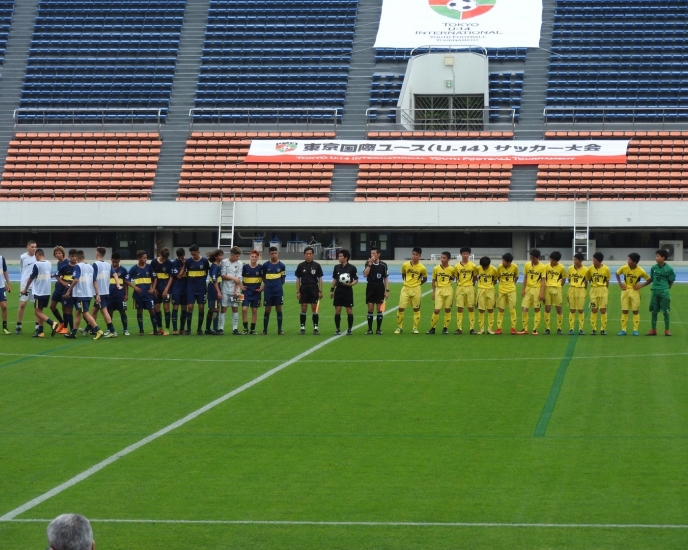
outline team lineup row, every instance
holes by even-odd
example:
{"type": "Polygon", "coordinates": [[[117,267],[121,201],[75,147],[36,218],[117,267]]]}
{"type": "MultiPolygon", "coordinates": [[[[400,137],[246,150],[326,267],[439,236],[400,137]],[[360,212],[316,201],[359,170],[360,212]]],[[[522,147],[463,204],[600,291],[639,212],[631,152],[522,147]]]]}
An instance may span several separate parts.
{"type": "MultiPolygon", "coordinates": [[[[112,253],[110,264],[104,260],[105,248],[96,248],[96,262],[88,265],[83,250],[52,249],[58,265],[55,273],[44,252],[31,240],[20,260],[21,281],[16,333],[20,335],[25,304],[34,301],[36,322],[34,336],[42,339],[46,322],[52,334],[61,333],[67,338],[76,338],[77,329],[97,339],[117,337],[112,318],[119,311],[125,335],[129,336],[127,310],[131,288],[140,335],[144,335],[143,310],[148,310],[155,335],[167,335],[171,323],[172,333],[190,335],[195,305],[198,310],[197,335],[223,335],[226,311],[232,309],[232,334],[256,334],[257,311],[264,303],[263,334],[267,334],[271,310],[275,306],[278,334],[284,335],[282,310],[286,269],[275,246],[269,249],[270,260],[259,264],[259,252],[252,250],[247,264],[240,262],[241,250],[233,246],[228,260],[219,249],[202,256],[197,245],[189,247],[190,259],[183,248],[177,249],[174,261],[165,247],[149,265],[146,252],[137,252],[137,264],[126,270],[118,253],[112,253]],[[100,312],[108,328],[103,332],[96,323],[100,312]],[[242,314],[243,331],[239,329],[239,307],[242,314]],[[55,321],[42,311],[48,306],[55,321]],[[88,327],[78,329],[83,317],[88,327]],[[51,293],[52,279],[57,281],[51,293]]],[[[501,334],[505,309],[510,309],[511,334],[538,334],[543,303],[546,335],[551,333],[551,308],[556,309],[556,333],[563,334],[563,287],[568,280],[569,334],[575,334],[576,316],[578,320],[578,334],[584,334],[584,307],[590,285],[591,334],[597,334],[597,317],[600,313],[601,335],[606,335],[608,294],[611,273],[601,253],[594,254],[591,267],[584,267],[582,254],[576,254],[568,271],[559,262],[562,254],[553,250],[548,263],[540,263],[540,250],[530,250],[530,261],[525,264],[521,289],[521,326],[517,331],[517,284],[521,274],[510,253],[504,254],[498,268],[491,265],[490,257],[482,257],[477,265],[470,261],[471,249],[463,246],[459,263],[450,266],[451,252],[443,252],[430,277],[434,307],[428,334],[435,334],[441,312],[445,311],[442,334],[448,334],[454,304],[457,311],[455,334],[462,334],[464,309],[468,312],[470,334],[501,334]],[[534,311],[533,329],[529,331],[529,309],[534,311]],[[478,331],[474,326],[478,309],[478,331]]],[[[627,264],[615,273],[621,289],[621,336],[626,334],[629,310],[633,313],[633,335],[639,335],[640,289],[652,283],[651,303],[652,327],[647,335],[656,335],[657,313],[664,314],[665,335],[669,335],[670,288],[675,280],[674,270],[666,263],[667,253],[658,249],[650,274],[638,266],[639,254],[630,253],[627,264]]],[[[303,261],[296,268],[296,297],[300,304],[300,334],[305,334],[307,314],[310,304],[314,334],[319,334],[319,305],[323,295],[323,269],[313,258],[313,248],[306,247],[303,261]]],[[[367,333],[382,333],[382,322],[389,291],[389,269],[380,258],[380,249],[373,248],[362,275],[366,278],[367,333]]],[[[428,271],[420,261],[422,250],[414,247],[410,259],[401,266],[403,285],[398,306],[396,335],[402,333],[406,309],[413,309],[413,334],[419,333],[422,287],[429,279],[428,271]]],[[[347,310],[347,336],[353,332],[354,286],[359,282],[357,268],[349,263],[350,252],[342,249],[333,271],[329,295],[334,304],[336,335],[341,334],[342,309],[347,310]]],[[[0,291],[3,332],[8,335],[6,295],[11,286],[4,257],[0,257],[6,284],[0,291]]]]}

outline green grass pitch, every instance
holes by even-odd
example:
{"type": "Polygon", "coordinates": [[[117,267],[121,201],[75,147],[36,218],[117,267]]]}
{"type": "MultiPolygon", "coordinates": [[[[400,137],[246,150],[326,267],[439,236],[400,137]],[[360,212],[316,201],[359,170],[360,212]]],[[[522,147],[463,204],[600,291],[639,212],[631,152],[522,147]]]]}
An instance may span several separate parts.
{"type": "MultiPolygon", "coordinates": [[[[385,336],[365,336],[361,327],[350,337],[340,337],[172,431],[117,460],[91,476],[17,516],[18,521],[0,521],[2,550],[45,548],[45,522],[63,512],[81,513],[92,519],[98,549],[322,549],[383,549],[686,548],[688,544],[688,392],[687,359],[688,287],[677,285],[672,292],[672,337],[619,337],[618,286],[611,286],[608,336],[431,336],[410,334],[412,315],[407,311],[405,334],[394,336],[394,312],[384,319],[385,336]],[[117,522],[112,520],[167,520],[171,522],[117,522]]],[[[32,310],[27,308],[24,335],[0,336],[0,517],[105,459],[332,337],[332,307],[325,299],[320,310],[322,336],[298,336],[298,308],[289,287],[285,309],[285,337],[276,336],[274,312],[269,337],[132,337],[98,341],[31,338],[32,310]]],[[[641,334],[649,329],[648,289],[643,290],[641,334]]],[[[356,324],[364,322],[363,285],[357,288],[356,324]]],[[[428,329],[432,304],[426,296],[422,311],[421,331],[428,329]]],[[[389,308],[396,305],[400,285],[393,285],[389,308]]],[[[130,325],[136,330],[135,312],[129,311],[130,325]]],[[[10,296],[10,308],[16,307],[16,289],[10,296]]]]}

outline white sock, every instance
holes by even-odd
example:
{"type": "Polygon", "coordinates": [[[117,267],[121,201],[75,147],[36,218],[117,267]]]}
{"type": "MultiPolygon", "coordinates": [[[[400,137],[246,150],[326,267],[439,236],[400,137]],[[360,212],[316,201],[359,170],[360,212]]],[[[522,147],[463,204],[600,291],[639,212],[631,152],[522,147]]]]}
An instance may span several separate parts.
{"type": "Polygon", "coordinates": [[[223,330],[224,329],[225,319],[226,314],[224,313],[219,313],[218,318],[218,328],[219,330],[223,330]]]}
{"type": "Polygon", "coordinates": [[[239,315],[239,313],[237,312],[233,312],[232,315],[232,322],[233,328],[234,330],[238,329],[239,315]]]}

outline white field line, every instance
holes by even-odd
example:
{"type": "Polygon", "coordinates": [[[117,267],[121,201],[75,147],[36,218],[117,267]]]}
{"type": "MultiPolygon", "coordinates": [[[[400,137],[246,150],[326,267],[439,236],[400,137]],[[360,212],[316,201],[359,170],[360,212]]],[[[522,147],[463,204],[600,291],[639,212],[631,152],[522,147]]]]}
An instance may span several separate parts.
{"type": "MultiPolygon", "coordinates": [[[[341,335],[331,337],[321,342],[243,385],[211,402],[191,413],[156,432],[125,448],[52,489],[1,516],[0,521],[10,520],[84,480],[121,458],[198,417],[208,411],[295,363],[334,341],[345,336],[341,335]]],[[[394,307],[384,312],[385,315],[395,311],[399,307],[394,307]]],[[[367,321],[354,326],[358,328],[367,325],[367,321]]]]}
{"type": "MultiPolygon", "coordinates": [[[[548,528],[611,529],[688,529],[688,524],[607,524],[585,523],[516,523],[494,522],[417,522],[335,521],[300,521],[278,520],[174,520],[152,519],[90,519],[91,523],[151,524],[211,525],[267,525],[316,526],[357,526],[380,527],[460,527],[471,528],[475,527],[488,528],[548,528]]],[[[23,523],[50,523],[53,519],[6,519],[0,518],[0,521],[23,523]]]]}

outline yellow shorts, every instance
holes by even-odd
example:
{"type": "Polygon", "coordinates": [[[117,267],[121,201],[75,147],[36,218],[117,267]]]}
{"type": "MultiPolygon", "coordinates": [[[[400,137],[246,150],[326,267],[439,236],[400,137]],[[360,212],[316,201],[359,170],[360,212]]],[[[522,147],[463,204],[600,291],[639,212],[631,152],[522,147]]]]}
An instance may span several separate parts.
{"type": "Polygon", "coordinates": [[[473,285],[469,286],[458,286],[456,290],[456,306],[459,308],[473,308],[475,305],[475,289],[473,285]]]}
{"type": "Polygon", "coordinates": [[[545,287],[545,293],[544,300],[546,306],[562,306],[562,298],[563,292],[561,286],[556,287],[545,287]]]}
{"type": "Polygon", "coordinates": [[[490,310],[494,309],[495,303],[495,293],[494,289],[484,289],[478,288],[478,294],[477,301],[478,309],[482,311],[486,310],[490,310]]]}
{"type": "Polygon", "coordinates": [[[590,309],[607,309],[608,303],[608,296],[609,292],[607,286],[602,286],[598,287],[592,287],[590,293],[590,309]]]}
{"type": "Polygon", "coordinates": [[[435,310],[451,309],[453,301],[453,296],[454,292],[452,286],[445,287],[436,288],[435,293],[435,310]]]}
{"type": "Polygon", "coordinates": [[[586,289],[582,287],[569,287],[567,294],[567,301],[569,309],[574,310],[583,310],[585,305],[586,293],[586,289]]]}
{"type": "Polygon", "coordinates": [[[635,311],[639,310],[640,304],[640,292],[636,290],[626,288],[628,289],[621,293],[621,307],[623,311],[635,311]]]}
{"type": "Polygon", "coordinates": [[[514,291],[506,293],[500,293],[497,299],[497,307],[502,310],[516,308],[517,296],[515,289],[514,291]]]}
{"type": "Polygon", "coordinates": [[[535,309],[539,309],[541,305],[540,296],[540,286],[535,287],[526,287],[526,293],[522,299],[522,307],[528,309],[532,307],[535,309]]]}
{"type": "Polygon", "coordinates": [[[401,292],[399,302],[399,309],[406,309],[409,305],[415,309],[420,308],[421,304],[421,299],[422,295],[421,286],[417,286],[413,287],[403,286],[401,292]]]}

